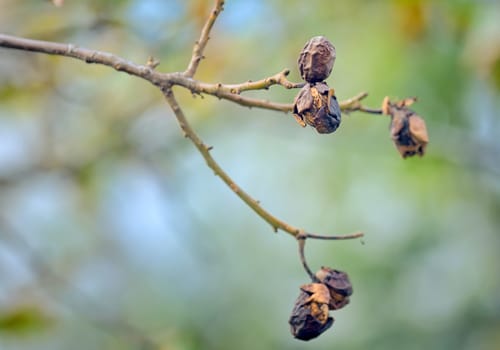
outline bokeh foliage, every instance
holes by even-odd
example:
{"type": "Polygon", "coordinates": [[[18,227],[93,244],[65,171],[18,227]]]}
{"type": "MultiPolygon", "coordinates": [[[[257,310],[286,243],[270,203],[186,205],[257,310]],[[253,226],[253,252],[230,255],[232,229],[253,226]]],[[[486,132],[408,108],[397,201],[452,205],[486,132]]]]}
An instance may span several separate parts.
{"type": "MultiPolygon", "coordinates": [[[[386,94],[394,97],[419,96],[414,109],[426,119],[431,140],[426,157],[402,160],[389,139],[387,118],[357,113],[343,116],[343,123],[335,135],[317,135],[312,128],[301,129],[290,115],[238,106],[209,97],[201,98],[176,90],[187,115],[227,172],[272,212],[292,224],[323,233],[367,232],[364,242],[309,242],[306,253],[313,267],[326,265],[348,271],[355,291],[349,306],[337,313],[333,328],[309,345],[319,349],[496,349],[500,347],[500,115],[500,5],[493,1],[452,0],[352,1],[229,0],[216,24],[197,76],[200,80],[231,83],[258,79],[291,67],[291,80],[299,80],[295,59],[309,37],[325,34],[337,48],[337,60],[329,82],[341,101],[363,90],[370,93],[366,103],[377,108],[386,94]]],[[[155,340],[165,349],[212,349],[305,348],[290,336],[287,320],[300,285],[308,281],[298,259],[295,241],[282,233],[277,235],[216,179],[190,144],[180,134],[173,116],[158,91],[139,80],[110,70],[65,58],[0,49],[0,320],[22,320],[0,323],[0,349],[136,349],[142,336],[155,340]]],[[[144,64],[150,54],[160,59],[162,71],[183,70],[212,2],[206,0],[68,1],[59,9],[47,1],[0,0],[0,32],[45,40],[60,41],[114,53],[144,64]]],[[[296,92],[276,87],[252,95],[290,103],[296,92]]]]}

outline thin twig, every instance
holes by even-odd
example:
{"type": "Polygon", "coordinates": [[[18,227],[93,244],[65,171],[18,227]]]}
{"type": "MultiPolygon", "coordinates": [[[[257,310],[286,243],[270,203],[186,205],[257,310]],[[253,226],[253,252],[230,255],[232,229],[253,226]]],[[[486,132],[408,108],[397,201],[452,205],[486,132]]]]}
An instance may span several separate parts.
{"type": "Polygon", "coordinates": [[[361,99],[362,100],[368,96],[368,92],[362,92],[355,96],[346,100],[341,102],[340,105],[341,110],[347,113],[353,112],[355,111],[359,111],[371,114],[382,114],[382,110],[380,109],[373,109],[364,107],[361,103],[361,99]]]}
{"type": "Polygon", "coordinates": [[[310,277],[312,281],[312,282],[316,282],[320,281],[318,279],[309,267],[306,261],[305,254],[305,248],[306,238],[301,235],[296,239],[298,239],[299,255],[301,262],[306,272],[310,277]]]}
{"type": "Polygon", "coordinates": [[[191,60],[184,74],[187,77],[193,77],[203,56],[203,52],[209,39],[209,35],[212,28],[218,16],[223,9],[224,0],[216,0],[214,7],[203,28],[201,32],[199,40],[194,44],[191,60]]]}
{"type": "Polygon", "coordinates": [[[287,78],[290,72],[289,68],[284,70],[272,76],[256,81],[249,81],[245,83],[228,85],[225,85],[225,88],[229,90],[229,92],[235,94],[239,94],[244,91],[253,90],[259,90],[268,89],[270,86],[278,84],[288,89],[301,88],[306,84],[302,82],[300,83],[291,83],[287,78]]]}
{"type": "Polygon", "coordinates": [[[364,236],[364,232],[356,232],[356,233],[344,235],[334,235],[336,236],[321,235],[309,233],[301,233],[299,238],[303,239],[312,238],[310,239],[329,240],[344,240],[355,239],[360,238],[364,236]]]}

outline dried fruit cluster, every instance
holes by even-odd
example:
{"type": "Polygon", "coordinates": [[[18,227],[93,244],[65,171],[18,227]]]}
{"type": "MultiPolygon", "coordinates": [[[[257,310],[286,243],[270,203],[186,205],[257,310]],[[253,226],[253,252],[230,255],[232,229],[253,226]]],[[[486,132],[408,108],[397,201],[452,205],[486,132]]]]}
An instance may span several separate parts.
{"type": "Polygon", "coordinates": [[[340,108],[334,93],[334,90],[329,88],[327,84],[324,80],[331,74],[336,57],[336,52],[334,47],[324,36],[316,36],[309,40],[301,51],[298,61],[299,68],[301,76],[307,83],[299,92],[294,101],[293,113],[296,120],[302,127],[309,125],[315,128],[318,133],[332,133],[339,127],[341,120],[341,115],[340,108]]]}
{"type": "MultiPolygon", "coordinates": [[[[336,59],[336,49],[324,36],[317,36],[310,39],[306,44],[299,55],[298,64],[301,77],[307,82],[294,99],[293,114],[297,122],[303,127],[309,125],[315,128],[317,132],[322,134],[331,133],[337,130],[341,122],[341,111],[333,89],[330,89],[325,81],[331,73],[336,59]]],[[[391,137],[403,158],[418,155],[423,156],[429,140],[424,119],[408,108],[416,99],[406,99],[392,103],[386,96],[384,100],[381,113],[391,116],[391,137]]]]}
{"type": "Polygon", "coordinates": [[[349,297],[353,294],[352,286],[346,273],[326,267],[322,267],[316,274],[317,282],[300,286],[301,292],[294,306],[289,322],[292,334],[295,338],[306,341],[317,337],[333,325],[334,318],[329,315],[329,310],[337,310],[343,307],[349,303],[349,297]]]}

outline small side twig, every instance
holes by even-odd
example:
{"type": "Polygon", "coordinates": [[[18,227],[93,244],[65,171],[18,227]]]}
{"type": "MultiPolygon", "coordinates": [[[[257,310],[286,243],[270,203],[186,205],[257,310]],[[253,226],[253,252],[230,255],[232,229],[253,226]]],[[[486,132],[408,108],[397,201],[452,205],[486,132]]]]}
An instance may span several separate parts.
{"type": "Polygon", "coordinates": [[[211,12],[201,32],[200,37],[193,47],[193,51],[191,59],[187,68],[184,74],[187,77],[193,77],[198,67],[200,62],[203,57],[203,52],[209,39],[209,35],[212,28],[218,16],[223,9],[224,0],[216,0],[214,7],[211,12]]]}
{"type": "Polygon", "coordinates": [[[302,88],[305,84],[304,82],[298,83],[291,83],[287,78],[290,72],[289,68],[284,70],[272,76],[256,81],[249,81],[245,83],[230,85],[232,84],[225,85],[225,87],[230,93],[239,94],[244,91],[253,90],[260,90],[267,89],[273,85],[281,85],[287,89],[302,88]]]}
{"type": "Polygon", "coordinates": [[[383,113],[382,109],[375,109],[367,108],[362,105],[361,100],[362,100],[368,96],[368,92],[362,92],[355,96],[346,100],[341,102],[340,105],[341,110],[347,113],[353,112],[355,111],[359,111],[371,114],[383,114],[383,113]]]}
{"type": "Polygon", "coordinates": [[[298,238],[305,239],[309,238],[313,239],[326,240],[344,240],[355,239],[360,238],[364,236],[364,232],[356,232],[356,233],[344,235],[331,236],[314,234],[310,233],[301,233],[298,238]]]}
{"type": "Polygon", "coordinates": [[[297,238],[298,241],[299,253],[300,260],[306,272],[310,277],[313,283],[318,282],[318,279],[309,267],[306,260],[305,255],[305,249],[306,237],[299,235],[297,238]]]}

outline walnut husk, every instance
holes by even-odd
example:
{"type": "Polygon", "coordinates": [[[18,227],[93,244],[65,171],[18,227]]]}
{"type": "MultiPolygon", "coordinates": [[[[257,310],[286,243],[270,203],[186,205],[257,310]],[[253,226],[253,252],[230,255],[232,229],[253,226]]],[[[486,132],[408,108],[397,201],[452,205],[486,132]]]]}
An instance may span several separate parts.
{"type": "Polygon", "coordinates": [[[298,61],[299,70],[302,78],[309,83],[321,82],[328,78],[333,68],[336,57],[336,51],[334,46],[323,36],[317,36],[312,38],[306,43],[299,56],[298,61]]]}
{"type": "Polygon", "coordinates": [[[301,286],[301,291],[292,311],[289,321],[291,333],[297,339],[308,341],[309,340],[317,337],[332,326],[334,319],[329,316],[329,310],[330,294],[326,286],[320,283],[313,283],[301,286]]]}
{"type": "Polygon", "coordinates": [[[393,103],[386,97],[383,102],[382,109],[383,113],[390,115],[391,119],[390,130],[391,138],[403,158],[410,157],[416,155],[423,156],[429,141],[426,125],[424,120],[413,111],[408,108],[416,99],[407,99],[393,103]]]}
{"type": "Polygon", "coordinates": [[[296,120],[303,127],[309,125],[315,128],[318,133],[327,134],[336,131],[341,122],[341,111],[337,100],[334,94],[334,90],[329,88],[325,82],[319,83],[307,84],[300,90],[294,101],[293,113],[296,120]]]}

